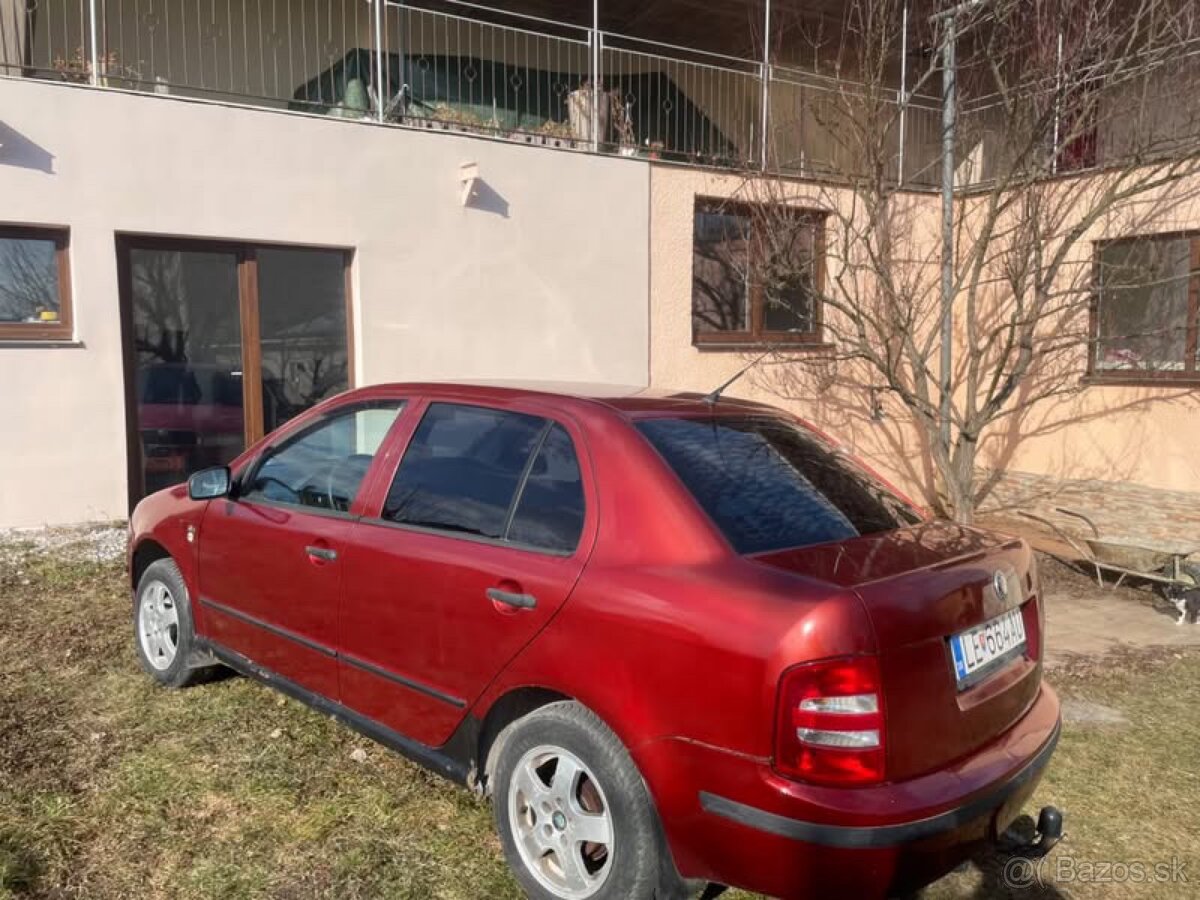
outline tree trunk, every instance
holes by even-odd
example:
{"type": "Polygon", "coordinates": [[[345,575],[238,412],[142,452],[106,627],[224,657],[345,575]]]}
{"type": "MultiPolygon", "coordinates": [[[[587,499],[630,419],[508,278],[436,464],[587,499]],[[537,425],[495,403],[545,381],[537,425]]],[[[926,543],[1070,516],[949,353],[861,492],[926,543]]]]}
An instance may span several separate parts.
{"type": "Polygon", "coordinates": [[[975,442],[960,435],[959,439],[946,465],[940,467],[950,508],[949,512],[954,521],[960,524],[968,525],[973,523],[976,511],[975,496],[975,463],[977,447],[975,442]]]}

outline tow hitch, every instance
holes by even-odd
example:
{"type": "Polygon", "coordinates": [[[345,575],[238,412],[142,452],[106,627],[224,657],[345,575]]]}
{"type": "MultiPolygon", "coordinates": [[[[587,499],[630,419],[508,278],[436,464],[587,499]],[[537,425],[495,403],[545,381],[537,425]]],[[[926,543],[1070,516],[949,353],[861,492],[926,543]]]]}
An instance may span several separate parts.
{"type": "Polygon", "coordinates": [[[1027,816],[1022,816],[1005,832],[1000,841],[1001,847],[1011,855],[1037,859],[1045,856],[1063,837],[1063,815],[1055,806],[1046,806],[1040,810],[1035,830],[1031,834],[1029,827],[1033,820],[1027,816]]]}

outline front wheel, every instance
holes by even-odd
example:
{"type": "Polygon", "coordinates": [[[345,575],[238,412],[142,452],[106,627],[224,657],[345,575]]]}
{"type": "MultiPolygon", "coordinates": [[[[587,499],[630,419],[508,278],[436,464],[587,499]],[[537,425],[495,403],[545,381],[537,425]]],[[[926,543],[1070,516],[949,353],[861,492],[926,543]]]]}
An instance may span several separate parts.
{"type": "Polygon", "coordinates": [[[536,900],[655,900],[678,896],[682,889],[665,848],[647,788],[622,743],[593,713],[575,702],[559,702],[542,708],[511,725],[498,739],[492,798],[499,836],[506,858],[525,892],[536,900]]]}
{"type": "Polygon", "coordinates": [[[138,658],[143,669],[163,685],[179,688],[201,680],[211,669],[197,651],[188,593],[185,582],[172,559],[160,559],[149,565],[139,581],[134,599],[133,617],[138,658]]]}

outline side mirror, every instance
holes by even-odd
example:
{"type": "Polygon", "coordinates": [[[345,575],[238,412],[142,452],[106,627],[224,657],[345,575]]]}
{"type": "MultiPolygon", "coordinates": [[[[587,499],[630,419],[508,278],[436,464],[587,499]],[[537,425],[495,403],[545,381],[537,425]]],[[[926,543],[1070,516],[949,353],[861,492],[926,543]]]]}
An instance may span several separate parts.
{"type": "Polygon", "coordinates": [[[201,470],[190,476],[187,483],[189,498],[193,500],[208,500],[227,496],[231,486],[231,473],[229,468],[225,466],[220,466],[201,470]]]}

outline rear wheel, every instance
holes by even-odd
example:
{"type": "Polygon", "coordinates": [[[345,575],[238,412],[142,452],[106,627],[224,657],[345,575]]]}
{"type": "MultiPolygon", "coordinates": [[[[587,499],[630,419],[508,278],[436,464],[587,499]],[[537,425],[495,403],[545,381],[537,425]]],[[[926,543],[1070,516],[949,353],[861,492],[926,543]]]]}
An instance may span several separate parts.
{"type": "Polygon", "coordinates": [[[500,839],[508,862],[526,893],[536,900],[658,900],[683,894],[667,852],[646,786],[620,740],[591,712],[573,701],[550,704],[515,722],[499,737],[495,752],[493,804],[500,839]]]}
{"type": "Polygon", "coordinates": [[[161,559],[149,565],[139,581],[134,600],[133,617],[138,658],[144,670],[163,685],[179,688],[203,679],[212,669],[206,656],[197,650],[187,587],[173,560],[161,559]]]}

